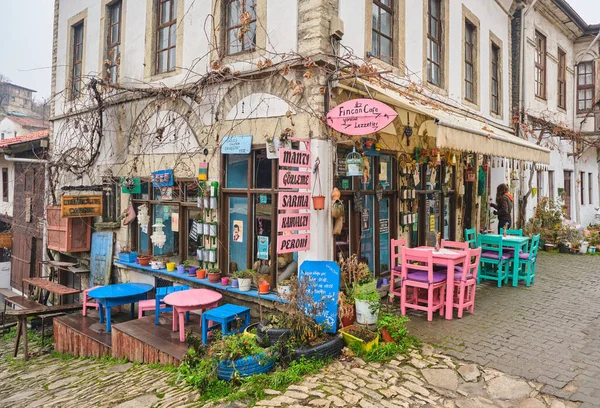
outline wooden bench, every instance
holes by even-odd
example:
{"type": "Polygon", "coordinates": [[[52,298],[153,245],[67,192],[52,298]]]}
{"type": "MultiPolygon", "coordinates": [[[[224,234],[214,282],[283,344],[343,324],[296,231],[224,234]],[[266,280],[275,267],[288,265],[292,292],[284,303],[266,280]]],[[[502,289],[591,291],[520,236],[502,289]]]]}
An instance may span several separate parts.
{"type": "Polygon", "coordinates": [[[33,286],[57,295],[58,295],[60,300],[62,300],[62,296],[76,294],[82,291],[79,289],[71,288],[67,286],[53,282],[51,280],[40,277],[36,277],[34,278],[26,278],[22,280],[22,293],[26,293],[25,290],[25,285],[33,286]]]}

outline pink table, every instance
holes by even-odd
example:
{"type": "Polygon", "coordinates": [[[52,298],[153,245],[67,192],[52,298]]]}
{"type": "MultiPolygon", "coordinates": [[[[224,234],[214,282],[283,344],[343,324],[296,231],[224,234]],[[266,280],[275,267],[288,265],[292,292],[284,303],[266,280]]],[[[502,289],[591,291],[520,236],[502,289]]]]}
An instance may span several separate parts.
{"type": "Polygon", "coordinates": [[[185,313],[194,310],[199,310],[203,311],[218,306],[218,302],[222,297],[221,293],[206,289],[190,289],[169,294],[164,298],[164,302],[173,307],[173,331],[176,331],[178,322],[179,322],[180,336],[180,341],[184,343],[185,339],[184,319],[185,313]]]}
{"type": "Polygon", "coordinates": [[[465,253],[461,251],[446,249],[448,248],[441,248],[436,252],[433,247],[428,247],[424,246],[416,248],[416,249],[433,252],[433,263],[439,265],[445,265],[447,268],[447,282],[445,306],[445,317],[447,320],[451,320],[453,316],[453,304],[454,280],[455,266],[463,263],[465,259],[465,253]]]}

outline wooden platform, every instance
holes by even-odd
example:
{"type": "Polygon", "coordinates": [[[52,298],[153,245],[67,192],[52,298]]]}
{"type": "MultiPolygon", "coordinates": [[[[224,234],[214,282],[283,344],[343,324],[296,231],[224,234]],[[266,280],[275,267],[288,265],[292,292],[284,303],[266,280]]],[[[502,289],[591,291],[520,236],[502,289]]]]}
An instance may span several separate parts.
{"type": "MultiPolygon", "coordinates": [[[[179,365],[187,353],[188,347],[186,342],[179,342],[179,331],[172,332],[172,313],[163,313],[160,318],[160,325],[155,325],[153,315],[112,326],[113,335],[112,340],[113,345],[112,356],[116,358],[125,358],[133,362],[166,364],[179,365]]],[[[185,324],[186,332],[191,331],[201,338],[200,319],[199,315],[191,314],[189,323],[185,324]]]]}

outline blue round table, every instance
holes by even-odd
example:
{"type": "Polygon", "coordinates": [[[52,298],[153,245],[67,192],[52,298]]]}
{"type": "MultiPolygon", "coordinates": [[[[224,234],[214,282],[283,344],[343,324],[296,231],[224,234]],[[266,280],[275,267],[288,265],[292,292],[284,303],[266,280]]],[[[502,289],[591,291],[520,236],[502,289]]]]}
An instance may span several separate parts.
{"type": "Polygon", "coordinates": [[[137,301],[147,299],[147,292],[153,289],[153,285],[141,283],[120,283],[101,287],[91,290],[88,294],[88,296],[96,299],[100,305],[99,309],[100,321],[102,324],[104,320],[104,309],[106,309],[106,331],[111,332],[111,307],[127,304],[131,304],[131,316],[133,319],[135,315],[134,308],[137,301]]]}

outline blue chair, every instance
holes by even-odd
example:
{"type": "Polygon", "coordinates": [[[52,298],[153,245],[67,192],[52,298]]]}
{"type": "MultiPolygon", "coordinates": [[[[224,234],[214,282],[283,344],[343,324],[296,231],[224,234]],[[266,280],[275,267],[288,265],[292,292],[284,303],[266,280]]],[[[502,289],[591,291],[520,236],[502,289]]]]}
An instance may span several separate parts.
{"type": "Polygon", "coordinates": [[[473,249],[476,247],[477,243],[477,235],[475,227],[470,229],[465,229],[464,232],[464,240],[469,244],[469,248],[473,249]]]}
{"type": "Polygon", "coordinates": [[[250,309],[246,307],[230,304],[226,304],[203,312],[202,317],[202,340],[203,344],[207,344],[209,332],[217,328],[221,327],[223,337],[236,333],[241,332],[250,325],[250,309]],[[234,330],[229,331],[229,323],[239,319],[245,320],[242,326],[234,330]],[[214,323],[209,327],[209,322],[214,323]]]}
{"type": "Polygon", "coordinates": [[[502,236],[494,235],[478,234],[478,246],[481,247],[482,252],[480,260],[480,271],[477,278],[478,285],[482,279],[497,281],[498,287],[501,287],[503,281],[508,278],[508,274],[510,255],[503,252],[502,236]]]}
{"type": "MultiPolygon", "coordinates": [[[[138,318],[142,318],[144,311],[155,310],[155,324],[158,325],[159,323],[159,314],[165,312],[169,312],[174,309],[161,301],[169,294],[179,291],[188,290],[191,288],[188,286],[168,286],[166,287],[160,287],[156,288],[155,299],[143,300],[138,303],[138,318]]],[[[189,321],[189,311],[186,315],[186,321],[190,322],[189,321]]]]}
{"type": "Polygon", "coordinates": [[[540,234],[532,236],[531,245],[528,252],[521,253],[519,256],[519,264],[517,280],[513,280],[513,286],[517,286],[519,280],[523,280],[526,282],[526,286],[528,286],[535,281],[536,265],[538,250],[540,239],[540,234]]]}

